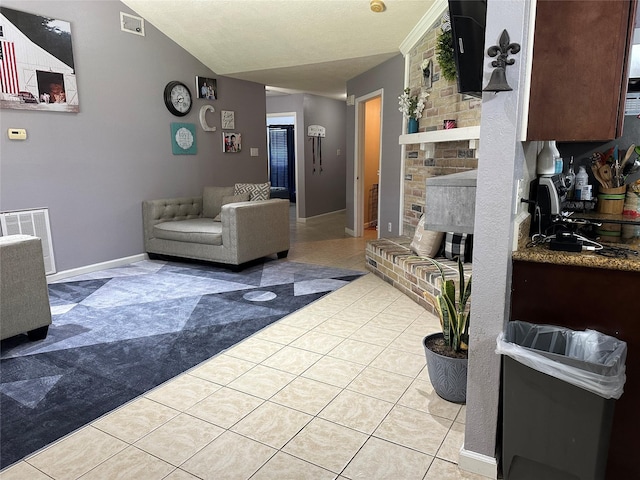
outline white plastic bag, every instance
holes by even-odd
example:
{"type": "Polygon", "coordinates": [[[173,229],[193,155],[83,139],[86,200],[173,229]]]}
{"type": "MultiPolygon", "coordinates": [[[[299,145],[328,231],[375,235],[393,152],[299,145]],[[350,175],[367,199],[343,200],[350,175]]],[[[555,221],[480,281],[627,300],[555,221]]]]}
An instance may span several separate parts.
{"type": "Polygon", "coordinates": [[[625,364],[627,348],[626,342],[593,330],[575,331],[562,327],[532,324],[525,322],[516,321],[508,323],[506,332],[498,334],[496,353],[508,356],[529,367],[606,398],[620,398],[626,378],[625,371],[625,364]]]}

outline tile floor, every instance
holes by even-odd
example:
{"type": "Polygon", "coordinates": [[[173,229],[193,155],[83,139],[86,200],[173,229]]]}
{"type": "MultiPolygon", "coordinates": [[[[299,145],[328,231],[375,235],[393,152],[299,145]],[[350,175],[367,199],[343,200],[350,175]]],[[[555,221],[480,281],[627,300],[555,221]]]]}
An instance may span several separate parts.
{"type": "MultiPolygon", "coordinates": [[[[230,349],[1,472],[1,480],[78,479],[149,479],[186,480],[191,479],[312,480],[347,479],[434,480],[484,478],[460,471],[456,464],[464,433],[465,407],[444,401],[435,394],[427,376],[421,340],[426,333],[438,330],[438,319],[370,273],[258,333],[230,349]]],[[[290,260],[364,270],[364,245],[367,238],[375,238],[375,231],[367,231],[364,238],[351,238],[344,235],[344,214],[333,214],[292,226],[290,260]]]]}

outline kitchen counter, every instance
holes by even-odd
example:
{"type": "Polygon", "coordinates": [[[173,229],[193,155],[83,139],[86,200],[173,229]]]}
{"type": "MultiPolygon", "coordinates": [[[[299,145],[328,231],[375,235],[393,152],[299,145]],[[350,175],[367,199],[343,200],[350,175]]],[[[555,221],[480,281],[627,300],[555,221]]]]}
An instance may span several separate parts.
{"type": "MultiPolygon", "coordinates": [[[[571,252],[553,251],[548,248],[548,245],[540,245],[532,247],[521,246],[512,256],[513,260],[529,261],[530,262],[597,268],[612,270],[633,271],[640,272],[640,255],[629,255],[625,258],[607,257],[590,252],[571,252]]],[[[615,244],[616,247],[630,248],[640,252],[640,248],[633,246],[619,244],[615,244]]]]}

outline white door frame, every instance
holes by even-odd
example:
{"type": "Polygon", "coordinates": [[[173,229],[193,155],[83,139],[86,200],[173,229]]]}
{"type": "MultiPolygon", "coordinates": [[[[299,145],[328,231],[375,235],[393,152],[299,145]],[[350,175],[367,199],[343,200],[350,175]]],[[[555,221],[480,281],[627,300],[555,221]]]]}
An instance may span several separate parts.
{"type": "MultiPolygon", "coordinates": [[[[299,207],[300,203],[297,197],[300,191],[298,187],[301,178],[303,167],[304,167],[303,156],[299,155],[298,148],[298,138],[297,131],[298,127],[297,122],[297,116],[296,112],[281,112],[279,113],[268,113],[266,118],[293,117],[294,125],[294,134],[295,176],[296,198],[295,208],[296,210],[296,222],[298,222],[300,218],[299,211],[299,207]]],[[[269,140],[268,131],[269,121],[267,121],[267,160],[268,174],[270,168],[269,149],[269,140]]]]}
{"type": "Polygon", "coordinates": [[[381,97],[380,118],[380,136],[379,140],[380,144],[378,164],[378,175],[379,179],[378,186],[378,215],[377,224],[379,233],[380,225],[380,202],[382,187],[381,168],[383,119],[384,89],[380,89],[355,99],[355,111],[354,166],[354,226],[353,233],[355,237],[361,237],[364,233],[364,168],[364,150],[363,146],[364,138],[364,126],[365,102],[377,97],[381,97]]]}

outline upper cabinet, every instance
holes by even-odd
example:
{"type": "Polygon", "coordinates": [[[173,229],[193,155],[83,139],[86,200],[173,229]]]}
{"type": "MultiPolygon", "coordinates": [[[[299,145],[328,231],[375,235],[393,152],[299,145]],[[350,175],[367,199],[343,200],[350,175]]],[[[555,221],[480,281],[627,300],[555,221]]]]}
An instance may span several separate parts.
{"type": "Polygon", "coordinates": [[[526,134],[526,140],[585,141],[610,140],[621,136],[628,77],[628,61],[634,25],[637,0],[600,1],[550,0],[537,0],[531,76],[529,110],[526,134]]]}

